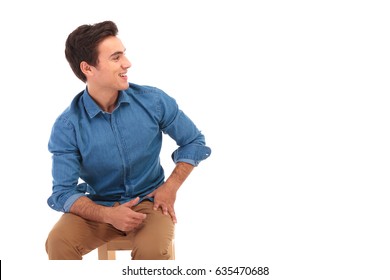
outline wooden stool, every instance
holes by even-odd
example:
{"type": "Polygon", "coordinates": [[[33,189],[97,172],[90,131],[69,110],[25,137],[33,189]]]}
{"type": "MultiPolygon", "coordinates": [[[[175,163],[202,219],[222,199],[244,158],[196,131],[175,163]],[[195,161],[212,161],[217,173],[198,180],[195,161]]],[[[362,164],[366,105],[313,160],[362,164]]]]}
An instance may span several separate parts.
{"type": "MultiPolygon", "coordinates": [[[[99,247],[98,248],[98,259],[101,260],[114,260],[116,259],[116,255],[115,251],[122,250],[132,250],[132,246],[131,242],[128,237],[124,236],[123,236],[110,241],[99,247]]],[[[171,253],[171,257],[170,260],[175,260],[175,254],[174,241],[173,239],[169,249],[171,253]]]]}

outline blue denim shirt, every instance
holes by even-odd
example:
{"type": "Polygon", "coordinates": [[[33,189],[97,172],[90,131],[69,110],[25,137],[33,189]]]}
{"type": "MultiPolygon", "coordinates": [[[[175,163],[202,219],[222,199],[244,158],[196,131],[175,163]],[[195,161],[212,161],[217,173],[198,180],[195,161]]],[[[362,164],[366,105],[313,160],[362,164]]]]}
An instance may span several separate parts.
{"type": "Polygon", "coordinates": [[[108,206],[117,201],[122,203],[137,197],[143,197],[161,185],[165,179],[164,172],[159,159],[162,142],[162,133],[166,134],[176,141],[178,148],[171,154],[174,162],[185,162],[196,166],[210,155],[211,151],[205,144],[205,138],[195,125],[179,108],[175,100],[159,89],[152,87],[129,83],[129,89],[119,92],[117,105],[112,113],[106,113],[98,106],[90,96],[87,89],[76,95],[71,104],[56,120],[52,129],[48,146],[49,150],[52,154],[52,174],[53,180],[52,193],[48,200],[48,205],[56,211],[69,212],[72,205],[79,197],[86,196],[99,204],[108,206]]]}

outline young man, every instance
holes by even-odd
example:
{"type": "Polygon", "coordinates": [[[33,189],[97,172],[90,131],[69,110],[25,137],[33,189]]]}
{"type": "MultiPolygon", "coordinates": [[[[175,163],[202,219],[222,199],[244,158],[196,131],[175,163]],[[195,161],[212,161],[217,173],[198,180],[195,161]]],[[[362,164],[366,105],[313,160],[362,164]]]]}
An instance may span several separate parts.
{"type": "Polygon", "coordinates": [[[120,236],[129,235],[133,242],[132,259],[154,260],[170,259],[168,248],[174,235],[174,225],[176,221],[174,206],[177,191],[196,165],[210,155],[211,151],[205,144],[205,138],[190,119],[179,109],[175,100],[162,91],[153,87],[136,85],[128,82],[127,71],[132,65],[125,55],[125,47],[117,36],[118,28],[111,20],[91,25],[81,25],[67,37],[65,55],[75,75],[86,84],[86,89],[78,94],[67,109],[58,117],[53,126],[48,146],[52,156],[52,170],[53,182],[52,193],[47,202],[52,209],[64,212],[49,234],[46,243],[46,249],[49,259],[78,259],[108,241],[120,236]],[[172,153],[172,158],[176,165],[170,177],[166,178],[159,160],[163,132],[176,141],[179,148],[172,153]]]}

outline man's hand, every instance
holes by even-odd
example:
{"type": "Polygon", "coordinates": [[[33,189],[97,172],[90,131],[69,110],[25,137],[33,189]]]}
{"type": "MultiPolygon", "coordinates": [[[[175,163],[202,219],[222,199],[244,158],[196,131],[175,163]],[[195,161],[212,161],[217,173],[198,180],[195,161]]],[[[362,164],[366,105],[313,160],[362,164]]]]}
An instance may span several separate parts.
{"type": "Polygon", "coordinates": [[[177,221],[174,209],[174,205],[176,198],[176,194],[181,185],[192,171],[194,167],[190,164],[183,162],[178,162],[173,171],[164,184],[163,184],[154,191],[147,196],[150,197],[154,197],[154,209],[156,210],[160,207],[165,215],[170,215],[174,223],[177,223],[177,221]]]}
{"type": "Polygon", "coordinates": [[[177,223],[177,220],[174,209],[174,205],[176,198],[176,190],[172,189],[167,183],[165,183],[147,196],[149,197],[154,197],[154,210],[158,210],[158,207],[162,209],[163,214],[168,215],[168,213],[171,217],[174,223],[177,223]]]}
{"type": "Polygon", "coordinates": [[[99,205],[92,201],[88,198],[86,196],[82,196],[74,202],[74,203],[71,207],[70,212],[74,214],[78,215],[86,219],[99,222],[108,223],[112,225],[116,228],[123,231],[130,231],[137,228],[141,226],[146,217],[146,214],[139,213],[132,210],[132,207],[138,203],[139,199],[138,197],[128,202],[118,206],[112,207],[105,206],[99,205]]]}
{"type": "Polygon", "coordinates": [[[110,210],[108,221],[111,224],[116,228],[120,230],[125,232],[130,231],[137,228],[141,226],[146,217],[146,214],[139,213],[132,210],[132,207],[138,203],[139,199],[138,197],[134,199],[121,205],[109,208],[110,210]]]}

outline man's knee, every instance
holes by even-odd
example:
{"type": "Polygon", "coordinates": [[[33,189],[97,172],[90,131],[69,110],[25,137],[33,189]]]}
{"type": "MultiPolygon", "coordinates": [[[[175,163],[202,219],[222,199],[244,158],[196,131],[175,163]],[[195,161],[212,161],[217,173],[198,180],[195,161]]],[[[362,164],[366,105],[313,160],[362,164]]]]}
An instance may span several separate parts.
{"type": "Polygon", "coordinates": [[[53,228],[50,232],[46,241],[45,248],[46,246],[46,251],[50,260],[63,260],[68,259],[72,260],[83,259],[81,254],[67,236],[61,231],[55,228],[53,228]]]}
{"type": "Polygon", "coordinates": [[[169,260],[173,259],[173,255],[171,246],[148,246],[143,246],[138,247],[136,245],[132,251],[132,259],[137,260],[169,260]]]}

